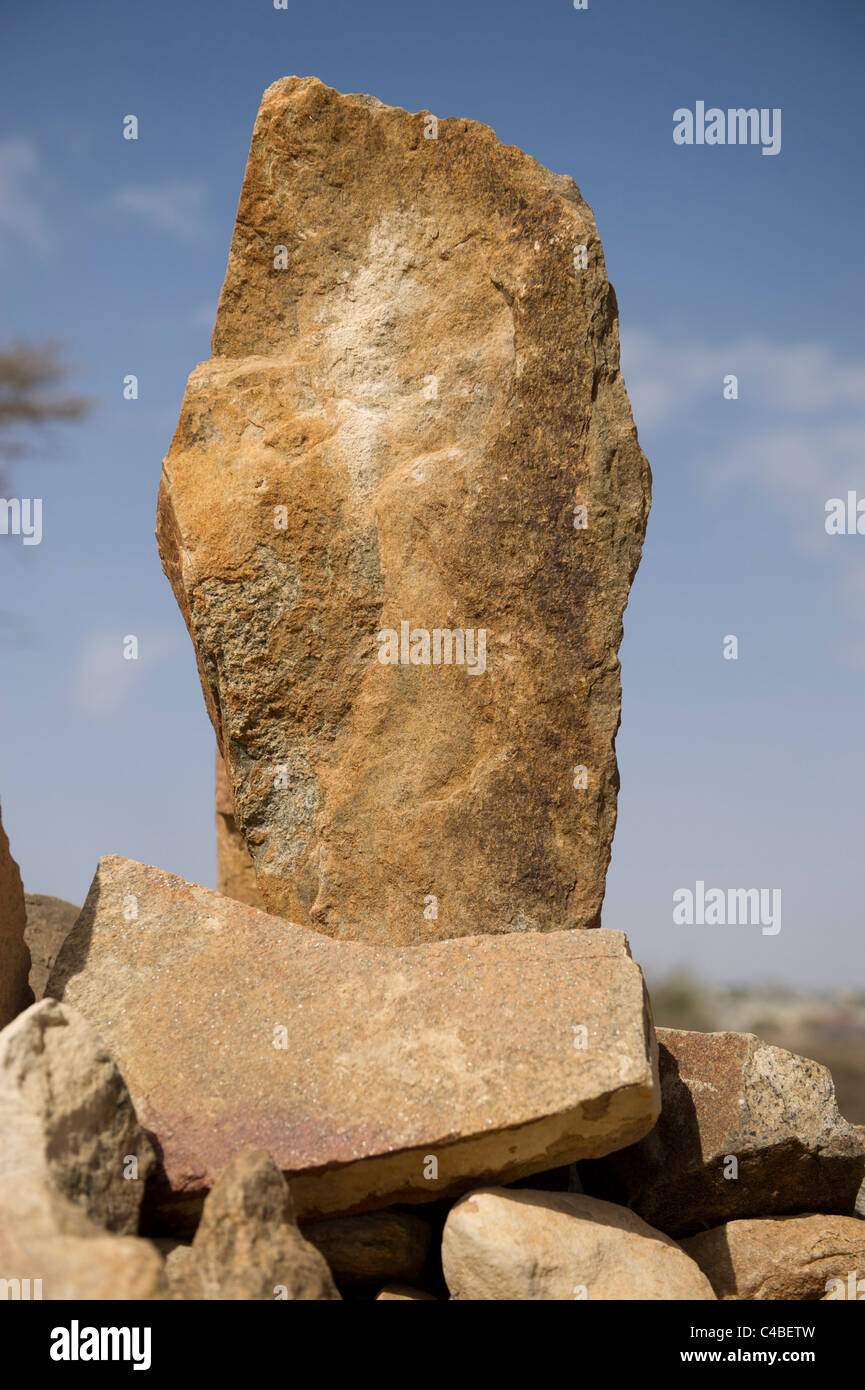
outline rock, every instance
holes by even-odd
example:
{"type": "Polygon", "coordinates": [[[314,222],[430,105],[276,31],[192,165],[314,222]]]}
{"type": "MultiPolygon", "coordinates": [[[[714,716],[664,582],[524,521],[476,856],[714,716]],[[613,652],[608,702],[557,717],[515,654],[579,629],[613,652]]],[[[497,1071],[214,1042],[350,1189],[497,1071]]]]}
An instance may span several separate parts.
{"type": "Polygon", "coordinates": [[[217,838],[217,888],[221,895],[233,898],[250,906],[261,908],[263,904],[257,887],[253,862],[242,836],[237,826],[230,784],[227,777],[223,760],[217,748],[216,759],[216,784],[215,815],[217,838]]]}
{"type": "Polygon", "coordinates": [[[627,1209],[580,1194],[486,1188],[472,1192],[456,1203],[445,1224],[442,1247],[443,1270],[452,1298],[464,1300],[712,1300],[715,1296],[705,1275],[671,1238],[652,1228],[627,1209]]]}
{"type": "Polygon", "coordinates": [[[26,912],[22,883],[17,863],[11,856],[8,839],[0,819],[0,1030],[33,1002],[33,993],[28,983],[28,975],[30,968],[30,954],[25,940],[26,912]]]}
{"type": "Polygon", "coordinates": [[[135,1234],[146,1180],[156,1161],[152,1147],[139,1124],[123,1078],[105,1048],[84,1018],[66,1005],[47,998],[31,1006],[0,1033],[0,1179],[10,1182],[31,1178],[53,1188],[79,1207],[96,1226],[120,1233],[135,1234]]]}
{"type": "Polygon", "coordinates": [[[0,1279],[6,1279],[21,1296],[49,1300],[147,1300],[168,1298],[168,1288],[161,1255],[149,1241],[106,1233],[89,1220],[82,1209],[44,1181],[21,1175],[0,1178],[0,1279]],[[27,1293],[22,1290],[22,1281],[29,1281],[27,1293]]]}
{"type": "Polygon", "coordinates": [[[616,811],[622,615],[640,555],[649,504],[650,474],[637,440],[619,364],[617,307],[591,211],[571,178],[554,174],[474,120],[433,118],[327,88],[314,78],[284,78],[266,90],[254,131],[209,361],[193,371],[162,477],[157,531],[162,560],[194,642],[205,697],[232,783],[234,804],[267,911],[343,939],[405,946],[457,936],[598,927],[616,811]]]}
{"type": "Polygon", "coordinates": [[[303,1236],[322,1254],[338,1283],[377,1282],[392,1280],[411,1280],[419,1275],[424,1265],[431,1238],[431,1230],[428,1223],[411,1214],[390,1209],[353,1216],[336,1218],[303,1225],[303,1236]]]}
{"type": "Polygon", "coordinates": [[[326,1260],[303,1238],[297,1228],[289,1188],[272,1159],[264,1152],[239,1153],[227,1166],[205,1201],[201,1222],[191,1247],[178,1246],[165,1262],[173,1298],[245,1301],[299,1300],[339,1300],[326,1260]]]}
{"type": "Polygon", "coordinates": [[[585,1191],[626,1204],[652,1224],[673,1235],[687,1234],[734,1219],[811,1211],[851,1214],[865,1167],[865,1133],[839,1116],[830,1072],[819,1064],[766,1044],[752,1034],[704,1033],[657,1029],[663,1110],[654,1131],[636,1144],[597,1163],[581,1164],[581,1177],[585,1191]]]}
{"type": "MultiPolygon", "coordinates": [[[[682,1241],[683,1248],[705,1273],[720,1300],[818,1300],[828,1296],[844,1298],[850,1294],[849,1274],[853,1272],[854,1284],[865,1277],[865,1226],[854,1217],[821,1214],[732,1221],[682,1241]]],[[[865,1282],[860,1293],[865,1297],[865,1282]]]]}
{"type": "Polygon", "coordinates": [[[340,941],[272,917],[145,865],[110,856],[101,861],[84,908],[55,965],[48,991],[78,1009],[105,1040],[123,1073],[142,1123],[158,1141],[161,1154],[160,1218],[180,1230],[196,1220],[203,1195],[233,1156],[254,1142],[267,1150],[290,1180],[299,1217],[307,1219],[441,1198],[500,1175],[506,1179],[620,1148],[650,1130],[658,1111],[653,1037],[642,978],[622,933],[605,931],[522,934],[447,941],[420,948],[392,948],[340,941]]]}
{"type": "Polygon", "coordinates": [[[56,897],[36,894],[25,894],[26,912],[26,926],[25,937],[31,956],[29,983],[36,1000],[43,998],[47,981],[60,947],[74,924],[81,908],[56,897]]]}
{"type": "Polygon", "coordinates": [[[391,1283],[382,1288],[376,1296],[376,1301],[438,1301],[434,1295],[424,1291],[407,1285],[396,1283],[391,1283]]]}

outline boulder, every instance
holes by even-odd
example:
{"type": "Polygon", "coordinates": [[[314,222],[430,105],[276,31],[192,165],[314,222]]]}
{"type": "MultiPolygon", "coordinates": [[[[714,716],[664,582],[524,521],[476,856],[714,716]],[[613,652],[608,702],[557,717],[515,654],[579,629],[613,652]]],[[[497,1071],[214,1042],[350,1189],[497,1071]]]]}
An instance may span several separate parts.
{"type": "Polygon", "coordinates": [[[154,1151],[139,1123],[123,1078],[102,1042],[84,1018],[67,1005],[47,998],[31,1006],[0,1033],[0,1179],[11,1182],[28,1178],[53,1188],[81,1209],[96,1226],[115,1232],[133,1234],[138,1230],[139,1212],[147,1178],[155,1163],[154,1151]]]}
{"type": "Polygon", "coordinates": [[[672,1239],[647,1225],[630,1210],[579,1194],[489,1188],[476,1190],[456,1203],[445,1224],[442,1246],[443,1272],[453,1298],[463,1300],[546,1301],[583,1300],[712,1300],[715,1296],[707,1277],[672,1239]]]}
{"type": "Polygon", "coordinates": [[[193,370],[161,480],[157,533],[162,561],[194,642],[204,694],[231,782],[234,806],[267,911],[341,939],[408,946],[464,936],[598,927],[616,812],[622,618],[645,533],[651,483],[620,372],[617,306],[591,210],[571,178],[550,172],[476,121],[406,112],[362,95],[344,95],[311,78],[289,77],[267,88],[257,117],[208,361],[193,370]]]}
{"type": "Polygon", "coordinates": [[[0,819],[0,1030],[33,1002],[33,992],[29,985],[30,953],[25,940],[26,910],[21,878],[17,863],[12,857],[7,836],[0,819]]]}
{"type": "Polygon", "coordinates": [[[706,1274],[720,1300],[820,1300],[824,1298],[865,1298],[865,1225],[855,1217],[818,1214],[733,1221],[683,1240],[682,1247],[706,1274]],[[861,1291],[851,1293],[862,1279],[861,1291]]]}
{"type": "Polygon", "coordinates": [[[166,1266],[173,1299],[212,1301],[335,1300],[340,1299],[326,1262],[315,1248],[302,1237],[296,1225],[290,1191],[281,1173],[267,1153],[252,1151],[237,1155],[222,1173],[205,1202],[201,1221],[191,1246],[179,1246],[167,1257],[166,1266]]]}
{"type": "Polygon", "coordinates": [[[393,1281],[410,1281],[419,1275],[424,1265],[432,1234],[430,1224],[411,1214],[390,1208],[360,1215],[334,1218],[303,1225],[302,1234],[323,1256],[338,1283],[351,1283],[393,1281]]]}
{"type": "Polygon", "coordinates": [[[817,1063],[764,1043],[754,1035],[728,1032],[708,1034],[658,1028],[662,1108],[658,1124],[643,1140],[596,1163],[581,1164],[581,1180],[586,1191],[630,1206],[653,1225],[674,1235],[687,1234],[739,1218],[817,1211],[852,1214],[865,1167],[865,1132],[839,1115],[830,1072],[817,1063]]]}
{"type": "Polygon", "coordinates": [[[60,947],[74,924],[81,908],[57,897],[37,894],[25,894],[26,912],[26,926],[25,937],[31,956],[29,984],[37,1001],[44,996],[46,984],[60,947]]]}
{"type": "Polygon", "coordinates": [[[424,1291],[407,1285],[396,1283],[391,1283],[382,1288],[376,1296],[376,1301],[437,1301],[434,1295],[424,1291]]]}
{"type": "Polygon", "coordinates": [[[30,1176],[0,1177],[0,1290],[5,1290],[5,1296],[57,1301],[166,1299],[169,1293],[160,1253],[148,1240],[109,1234],[90,1221],[85,1212],[50,1184],[30,1176]]]}
{"type": "Polygon", "coordinates": [[[161,1218],[180,1230],[196,1220],[202,1198],[232,1157],[254,1142],[269,1152],[290,1181],[299,1218],[311,1219],[445,1197],[492,1178],[508,1179],[620,1148],[649,1131],[657,1115],[654,1039],[642,977],[622,933],[577,931],[463,938],[423,947],[393,948],[338,941],[258,911],[145,865],[111,856],[101,861],[86,904],[54,967],[48,992],[77,1008],[105,1040],[125,1077],[141,1121],[159,1144],[161,1190],[154,1191],[161,1218]]]}

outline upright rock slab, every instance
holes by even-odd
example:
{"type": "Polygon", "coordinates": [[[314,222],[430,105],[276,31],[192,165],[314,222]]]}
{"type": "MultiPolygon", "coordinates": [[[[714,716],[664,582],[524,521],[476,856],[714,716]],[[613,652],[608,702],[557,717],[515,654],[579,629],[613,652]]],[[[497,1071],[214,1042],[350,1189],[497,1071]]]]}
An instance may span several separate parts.
{"type": "Polygon", "coordinates": [[[143,1126],[154,1138],[161,1161],[160,1218],[179,1229],[195,1220],[206,1192],[233,1157],[254,1143],[267,1151],[290,1181],[297,1215],[303,1219],[441,1198],[490,1179],[502,1181],[622,1147],[649,1131],[657,1114],[654,1040],[642,978],[621,932],[570,932],[471,938],[412,948],[373,947],[328,937],[262,913],[148,866],[109,856],[101,862],[84,908],[55,965],[48,992],[72,1005],[98,1030],[122,1070],[143,1126]]]}
{"type": "Polygon", "coordinates": [[[407,113],[366,96],[345,96],[312,78],[285,78],[267,89],[256,121],[209,361],[193,371],[163,473],[157,527],[162,560],[195,644],[205,698],[232,782],[234,804],[267,910],[339,938],[411,945],[462,936],[598,926],[616,810],[622,615],[641,551],[649,503],[650,471],[638,444],[619,364],[617,310],[593,216],[571,178],[551,173],[478,122],[407,113]]]}
{"type": "Polygon", "coordinates": [[[22,882],[17,863],[12,857],[7,836],[0,819],[0,1028],[4,1027],[33,1002],[33,993],[28,983],[31,962],[29,950],[25,942],[26,912],[22,882]]]}

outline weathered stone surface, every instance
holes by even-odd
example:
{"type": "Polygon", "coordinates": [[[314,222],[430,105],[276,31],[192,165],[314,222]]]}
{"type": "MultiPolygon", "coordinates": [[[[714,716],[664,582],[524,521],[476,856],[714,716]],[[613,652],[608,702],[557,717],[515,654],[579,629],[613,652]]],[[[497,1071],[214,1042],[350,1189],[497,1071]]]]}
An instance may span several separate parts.
{"type": "Polygon", "coordinates": [[[376,1296],[376,1301],[437,1301],[434,1295],[424,1291],[407,1285],[396,1283],[391,1283],[382,1288],[376,1296]]]}
{"type": "Polygon", "coordinates": [[[98,1035],[74,1009],[51,998],[34,1004],[0,1032],[0,1177],[7,1182],[30,1177],[52,1187],[82,1209],[96,1225],[118,1233],[135,1234],[146,1180],[156,1161],[152,1147],[140,1126],[123,1078],[98,1035]]]}
{"type": "Polygon", "coordinates": [[[340,1300],[325,1259],[301,1235],[296,1225],[290,1191],[281,1173],[267,1153],[251,1151],[237,1155],[220,1176],[204,1204],[203,1216],[191,1247],[177,1246],[165,1263],[174,1299],[270,1301],[277,1299],[294,1301],[340,1300]]]}
{"type": "Polygon", "coordinates": [[[157,531],[163,563],[194,641],[205,698],[231,778],[237,815],[268,911],[341,938],[412,945],[465,935],[598,926],[616,808],[622,614],[645,534],[650,482],[619,367],[617,308],[591,211],[571,178],[551,173],[475,121],[447,118],[425,139],[425,117],[327,88],[313,78],[285,78],[266,90],[256,124],[208,363],[193,371],[162,478],[157,531]],[[383,665],[385,632],[403,633],[416,635],[413,659],[383,665]],[[463,660],[449,634],[469,634],[463,660]]]}
{"type": "MultiPolygon", "coordinates": [[[[705,1273],[720,1300],[821,1300],[829,1294],[834,1298],[846,1298],[850,1292],[849,1273],[854,1273],[854,1284],[865,1277],[865,1225],[854,1217],[823,1214],[734,1221],[684,1240],[683,1248],[705,1273]]],[[[865,1297],[865,1282],[860,1293],[865,1297]]]]}
{"type": "Polygon", "coordinates": [[[452,1297],[461,1300],[712,1300],[715,1296],[707,1277],[671,1238],[647,1225],[630,1210],[580,1194],[491,1188],[473,1191],[454,1206],[445,1225],[442,1248],[443,1271],[452,1297]]]}
{"type": "Polygon", "coordinates": [[[419,1275],[424,1265],[431,1238],[431,1229],[428,1223],[411,1214],[390,1209],[353,1216],[336,1218],[303,1225],[302,1234],[324,1257],[336,1280],[341,1283],[373,1282],[411,1280],[419,1275]]]}
{"type": "Polygon", "coordinates": [[[56,897],[37,894],[25,894],[26,912],[26,926],[25,937],[31,956],[29,983],[36,1000],[43,998],[48,978],[60,947],[74,924],[81,908],[56,897]]]}
{"type": "Polygon", "coordinates": [[[101,861],[84,909],[55,965],[48,991],[69,1001],[99,1031],[122,1070],[143,1125],[158,1141],[166,1190],[160,1200],[164,1219],[187,1220],[231,1157],[254,1142],[267,1150],[290,1180],[298,1215],[309,1218],[445,1197],[489,1178],[510,1178],[622,1147],[650,1129],[658,1110],[653,1036],[642,979],[622,933],[608,931],[513,935],[448,941],[421,948],[378,948],[331,938],[277,919],[150,867],[112,856],[101,861]]]}
{"type": "Polygon", "coordinates": [[[52,1186],[30,1176],[0,1177],[0,1280],[30,1280],[29,1297],[47,1300],[147,1300],[168,1298],[168,1286],[159,1252],[149,1241],[106,1233],[89,1220],[84,1211],[52,1186]],[[34,1281],[41,1281],[37,1293],[34,1281]]]}
{"type": "Polygon", "coordinates": [[[25,940],[26,912],[21,878],[17,863],[12,857],[7,836],[0,819],[0,1028],[4,1027],[19,1013],[33,1002],[33,994],[28,983],[30,956],[25,940]]]}
{"type": "Polygon", "coordinates": [[[217,748],[216,757],[216,779],[215,816],[217,840],[217,889],[221,894],[254,907],[264,907],[256,882],[254,865],[242,835],[237,826],[231,787],[228,780],[223,759],[217,748]]]}
{"type": "Polygon", "coordinates": [[[739,1218],[819,1210],[851,1215],[865,1166],[863,1131],[838,1115],[830,1072],[819,1064],[766,1044],[751,1034],[693,1032],[657,1029],[662,1099],[661,1119],[649,1135],[636,1144],[599,1162],[580,1165],[584,1190],[629,1205],[653,1225],[677,1236],[739,1218]]]}

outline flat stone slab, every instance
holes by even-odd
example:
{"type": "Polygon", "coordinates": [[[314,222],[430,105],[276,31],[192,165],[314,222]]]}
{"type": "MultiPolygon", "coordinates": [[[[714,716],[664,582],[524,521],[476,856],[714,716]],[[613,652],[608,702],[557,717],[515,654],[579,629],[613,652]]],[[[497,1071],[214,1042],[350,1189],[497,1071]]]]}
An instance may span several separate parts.
{"type": "Polygon", "coordinates": [[[205,1194],[233,1156],[253,1145],[268,1151],[289,1180],[298,1218],[438,1199],[491,1179],[505,1181],[632,1144],[652,1128],[659,1106],[654,1037],[641,973],[619,931],[560,932],[460,938],[424,947],[376,947],[332,938],[278,919],[151,867],[114,856],[101,860],[84,908],[55,965],[47,991],[73,1005],[101,1035],[125,1078],[140,1121],[154,1140],[162,1167],[154,1203],[162,1221],[179,1228],[195,1220],[205,1194]]]}

